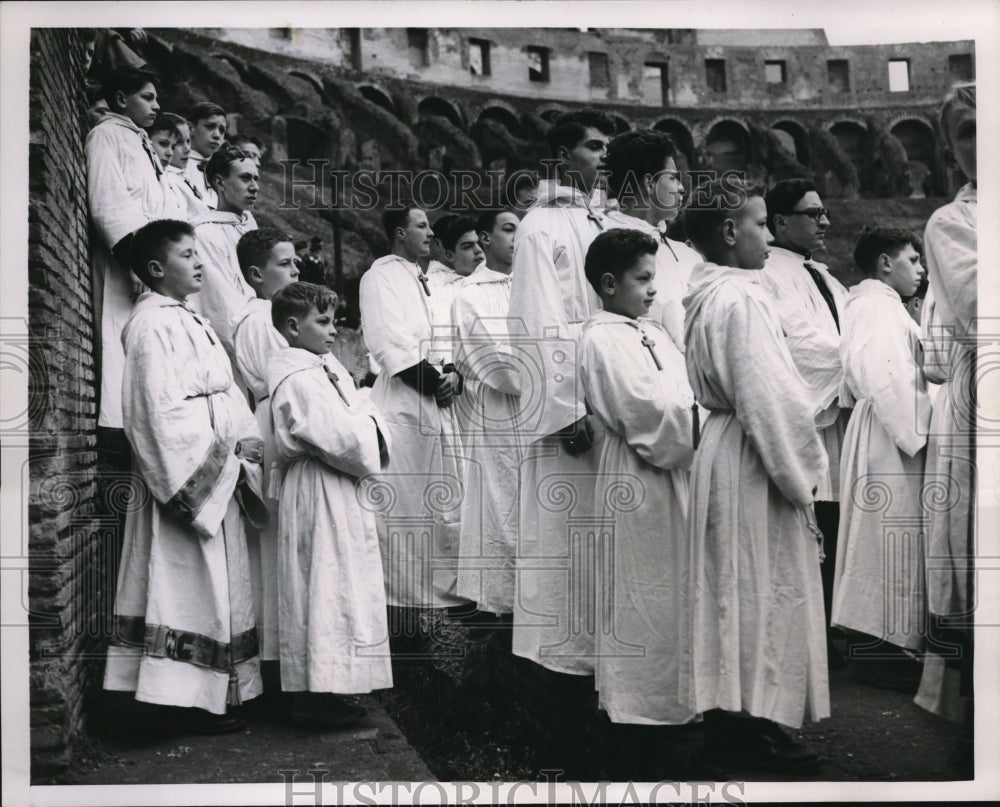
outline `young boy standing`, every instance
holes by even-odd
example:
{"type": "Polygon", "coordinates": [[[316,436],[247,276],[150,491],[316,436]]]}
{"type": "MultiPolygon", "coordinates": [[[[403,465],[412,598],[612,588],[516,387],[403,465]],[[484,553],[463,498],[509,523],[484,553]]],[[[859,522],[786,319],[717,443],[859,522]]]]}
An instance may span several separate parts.
{"type": "Polygon", "coordinates": [[[635,229],[613,229],[597,236],[589,248],[584,269],[604,307],[588,321],[581,344],[578,371],[587,402],[606,428],[600,456],[599,477],[626,487],[629,492],[619,497],[605,496],[605,516],[612,499],[629,503],[609,516],[613,527],[598,555],[612,561],[603,568],[602,588],[611,592],[612,624],[598,633],[596,679],[600,705],[614,723],[679,724],[692,720],[696,713],[679,699],[679,626],[684,610],[680,599],[687,547],[688,470],[693,456],[693,395],[687,380],[683,356],[666,332],[648,317],[657,295],[655,281],[658,240],[635,229]]]}
{"type": "Polygon", "coordinates": [[[209,209],[201,194],[184,175],[190,157],[191,145],[189,123],[182,117],[172,113],[160,113],[151,131],[151,137],[154,141],[154,148],[157,148],[156,140],[165,136],[173,138],[174,142],[172,152],[162,177],[168,202],[179,212],[177,218],[194,222],[209,209]]]}
{"type": "Polygon", "coordinates": [[[816,766],[816,754],[792,740],[777,725],[798,727],[806,717],[815,720],[829,716],[824,608],[820,570],[820,544],[811,507],[817,488],[827,469],[827,458],[815,427],[816,403],[794,365],[769,296],[756,282],[770,243],[764,200],[757,189],[715,183],[697,191],[685,215],[688,235],[707,262],[695,270],[684,303],[687,372],[696,400],[709,410],[691,471],[690,542],[681,647],[681,701],[693,711],[705,713],[708,751],[770,770],[802,771],[816,766]]]}
{"type": "Polygon", "coordinates": [[[123,334],[126,356],[123,409],[125,429],[134,452],[135,467],[151,494],[128,515],[115,604],[115,636],[108,650],[104,689],[134,692],[138,701],[189,708],[182,719],[191,730],[210,732],[233,731],[242,725],[227,709],[262,693],[248,558],[241,508],[248,507],[258,517],[261,435],[242,395],[234,385],[229,362],[212,328],[186,305],[186,298],[199,290],[203,276],[190,224],[159,219],[138,230],[131,244],[132,270],[151,289],[139,298],[123,334]]]}
{"type": "Polygon", "coordinates": [[[924,451],[932,409],[921,365],[920,332],[901,301],[918,290],[924,273],[920,260],[920,241],[908,230],[867,226],[856,238],[853,259],[866,278],[850,290],[844,309],[840,352],[846,378],[840,399],[854,407],[845,435],[841,460],[841,510],[834,584],[832,624],[871,636],[866,652],[875,654],[871,659],[858,660],[858,673],[873,683],[892,688],[916,688],[920,669],[912,670],[892,647],[922,650],[925,604],[922,535],[925,529],[921,497],[924,469],[924,451]],[[886,497],[883,507],[871,506],[871,493],[886,497]]]}
{"type": "Polygon", "coordinates": [[[207,162],[223,144],[227,127],[227,120],[224,110],[213,102],[202,102],[195,105],[188,116],[188,121],[191,137],[191,148],[190,157],[185,170],[185,176],[201,195],[203,199],[210,208],[215,208],[217,203],[217,193],[206,173],[207,162]]]}
{"type": "Polygon", "coordinates": [[[276,446],[284,470],[280,501],[278,582],[280,660],[282,688],[293,693],[292,721],[301,725],[346,725],[360,719],[365,711],[337,696],[392,687],[384,586],[377,531],[372,513],[362,505],[358,490],[359,479],[385,470],[388,461],[387,432],[374,408],[359,399],[348,371],[332,356],[336,296],[325,287],[293,282],[272,297],[272,321],[289,345],[272,356],[269,377],[276,446]]]}

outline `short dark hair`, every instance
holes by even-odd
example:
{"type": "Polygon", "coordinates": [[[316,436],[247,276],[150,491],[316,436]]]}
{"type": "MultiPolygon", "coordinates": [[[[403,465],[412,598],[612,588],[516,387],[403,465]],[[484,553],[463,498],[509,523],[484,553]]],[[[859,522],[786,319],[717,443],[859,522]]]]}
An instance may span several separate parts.
{"type": "Polygon", "coordinates": [[[142,282],[151,287],[157,282],[148,274],[148,263],[155,260],[162,262],[165,258],[169,244],[178,242],[185,236],[194,237],[194,228],[187,222],[171,219],[158,219],[148,223],[135,232],[129,244],[128,255],[129,267],[142,282]]]}
{"type": "Polygon", "coordinates": [[[397,205],[386,209],[383,213],[382,218],[383,228],[389,240],[390,247],[395,244],[395,229],[400,228],[405,229],[408,223],[410,212],[414,210],[423,210],[418,205],[408,201],[403,201],[397,205]]]}
{"type": "Polygon", "coordinates": [[[235,147],[239,147],[245,144],[251,144],[255,146],[259,149],[263,150],[263,142],[258,138],[244,134],[236,134],[227,139],[230,145],[235,147]]]}
{"type": "Polygon", "coordinates": [[[608,189],[611,196],[617,198],[626,186],[631,187],[633,183],[647,174],[656,175],[663,171],[666,160],[676,155],[676,147],[669,135],[663,132],[651,129],[624,132],[616,137],[609,144],[606,166],[610,173],[608,180],[608,189]]]}
{"type": "Polygon", "coordinates": [[[614,119],[606,113],[597,109],[588,108],[581,110],[565,113],[559,116],[546,134],[547,145],[551,156],[557,156],[558,151],[562,146],[571,149],[578,145],[583,138],[587,128],[594,128],[611,138],[616,133],[616,125],[614,119]]]}
{"type": "Polygon", "coordinates": [[[126,96],[134,94],[150,83],[157,87],[160,80],[158,76],[150,70],[125,65],[109,71],[102,76],[102,95],[112,112],[118,112],[114,99],[117,92],[123,92],[126,96]]]}
{"type": "Polygon", "coordinates": [[[504,208],[497,208],[484,211],[477,218],[475,224],[475,228],[477,232],[490,232],[495,228],[497,220],[502,214],[507,213],[514,214],[514,211],[504,208]]]}
{"type": "Polygon", "coordinates": [[[912,245],[917,253],[922,255],[922,243],[918,236],[907,229],[901,228],[870,226],[865,225],[855,238],[853,252],[853,258],[856,265],[866,277],[876,277],[877,263],[880,255],[885,254],[894,259],[907,244],[912,245]]]}
{"type": "Polygon", "coordinates": [[[749,185],[734,177],[728,177],[698,187],[693,191],[690,202],[684,213],[684,224],[687,237],[699,252],[704,253],[714,245],[721,225],[744,207],[750,198],[764,196],[763,188],[759,185],[749,185]]]}
{"type": "Polygon", "coordinates": [[[787,215],[791,213],[798,202],[809,192],[819,192],[816,186],[812,181],[802,178],[796,178],[777,181],[764,195],[767,212],[767,227],[774,234],[774,215],[787,215]]]}
{"type": "Polygon", "coordinates": [[[464,234],[471,231],[478,233],[476,222],[471,216],[454,215],[443,227],[436,225],[435,234],[439,238],[444,249],[453,252],[459,239],[464,234]]]}
{"type": "Polygon", "coordinates": [[[253,159],[251,154],[239,148],[223,145],[209,158],[205,166],[205,178],[210,188],[213,176],[220,175],[227,178],[232,163],[246,159],[253,159]]]}
{"type": "Polygon", "coordinates": [[[168,121],[172,122],[176,127],[185,126],[189,124],[188,120],[182,116],[171,112],[161,112],[158,116],[157,121],[161,117],[168,121]]]}
{"type": "Polygon", "coordinates": [[[321,238],[317,236],[310,237],[309,243],[310,247],[317,247],[321,246],[323,242],[321,238]]]}
{"type": "Polygon", "coordinates": [[[240,268],[245,278],[249,281],[248,273],[251,266],[262,267],[267,261],[274,247],[280,243],[292,243],[291,237],[283,231],[273,228],[261,228],[243,233],[237,245],[237,257],[240,268]]]}
{"type": "Polygon", "coordinates": [[[337,295],[329,288],[311,283],[298,281],[287,285],[274,294],[271,300],[272,308],[272,323],[277,330],[282,330],[288,318],[292,317],[301,318],[307,316],[314,307],[321,314],[331,307],[335,310],[338,303],[337,295]]]}
{"type": "Polygon", "coordinates": [[[639,230],[627,228],[615,228],[600,233],[593,241],[588,249],[585,260],[585,275],[596,292],[600,295],[600,279],[605,274],[610,272],[617,280],[627,271],[635,266],[643,255],[656,255],[659,243],[652,236],[639,230]]]}
{"type": "Polygon", "coordinates": [[[181,135],[174,118],[179,117],[168,113],[162,113],[157,114],[153,124],[148,127],[146,131],[150,136],[161,131],[165,131],[180,139],[181,135]]]}
{"type": "Polygon", "coordinates": [[[295,240],[294,245],[295,251],[298,252],[299,250],[307,248],[308,244],[305,239],[295,240]]]}
{"type": "Polygon", "coordinates": [[[196,104],[192,107],[188,115],[187,120],[194,124],[202,120],[217,116],[221,116],[226,117],[226,114],[222,107],[215,103],[208,101],[204,101],[196,104]]]}

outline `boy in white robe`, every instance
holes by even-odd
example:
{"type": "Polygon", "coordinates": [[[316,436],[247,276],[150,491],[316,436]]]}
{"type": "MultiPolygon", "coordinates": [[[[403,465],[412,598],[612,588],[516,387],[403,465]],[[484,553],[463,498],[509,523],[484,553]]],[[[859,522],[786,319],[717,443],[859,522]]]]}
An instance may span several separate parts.
{"type": "Polygon", "coordinates": [[[240,270],[236,248],[241,236],[258,227],[251,212],[259,195],[259,173],[251,157],[245,152],[227,147],[216,152],[208,162],[206,171],[211,184],[217,192],[217,209],[208,211],[194,222],[199,254],[205,266],[205,278],[201,292],[192,299],[192,306],[210,321],[232,357],[233,353],[233,320],[248,300],[257,297],[240,270]]]}
{"type": "Polygon", "coordinates": [[[135,467],[146,486],[140,505],[129,511],[115,603],[115,635],[107,654],[104,689],[133,692],[137,701],[186,708],[177,715],[186,729],[210,733],[240,730],[243,723],[226,710],[260,694],[261,684],[248,559],[241,508],[255,520],[261,519],[260,485],[261,438],[253,417],[233,381],[228,360],[209,324],[187,307],[185,298],[200,288],[202,273],[190,224],[160,219],[138,230],[131,243],[132,269],[151,290],[140,297],[123,335],[126,353],[124,411],[126,433],[134,449],[135,467]]]}
{"type": "Polygon", "coordinates": [[[579,374],[588,403],[607,429],[601,451],[600,476],[617,486],[602,496],[603,514],[610,524],[599,554],[604,559],[602,587],[612,592],[612,623],[598,634],[596,681],[600,705],[614,723],[679,724],[692,720],[697,714],[679,699],[679,630],[684,609],[680,598],[687,545],[688,472],[694,451],[693,395],[686,377],[684,357],[663,329],[648,317],[658,293],[655,282],[658,239],[634,229],[614,229],[599,235],[589,247],[585,265],[587,277],[601,298],[603,308],[588,321],[581,344],[579,374]]]}
{"type": "Polygon", "coordinates": [[[394,451],[390,465],[369,492],[380,539],[388,604],[394,607],[392,633],[411,629],[419,609],[469,605],[456,592],[461,497],[460,454],[451,405],[461,386],[460,375],[435,362],[430,285],[417,260],[428,255],[432,233],[424,211],[406,204],[386,210],[382,220],[394,252],[375,261],[360,281],[360,302],[362,329],[367,347],[381,369],[372,391],[372,401],[384,419],[394,451]]]}
{"type": "Polygon", "coordinates": [[[153,126],[169,127],[176,137],[170,160],[166,164],[162,180],[165,186],[165,193],[169,201],[179,212],[177,218],[193,222],[210,209],[199,191],[185,176],[185,170],[189,160],[191,149],[190,129],[187,121],[181,116],[171,113],[161,113],[153,126]]]}
{"type": "Polygon", "coordinates": [[[867,635],[855,643],[856,676],[878,686],[915,692],[920,670],[893,647],[921,651],[926,630],[923,549],[925,518],[921,495],[924,471],[924,449],[932,409],[923,372],[919,330],[901,300],[916,293],[923,276],[919,240],[906,229],[864,228],[855,242],[854,262],[867,277],[850,290],[843,311],[841,352],[845,378],[841,401],[854,407],[846,432],[841,457],[841,510],[833,601],[832,624],[867,635]]]}
{"type": "Polygon", "coordinates": [[[217,206],[217,190],[213,187],[210,179],[205,173],[208,161],[224,144],[227,127],[227,118],[224,110],[213,102],[200,102],[193,107],[187,118],[191,137],[191,147],[190,156],[185,169],[185,176],[194,188],[198,190],[208,207],[213,208],[217,206]]]}
{"type": "Polygon", "coordinates": [[[336,331],[332,322],[337,299],[329,289],[312,284],[292,283],[272,297],[272,321],[290,345],[275,354],[268,369],[275,439],[283,476],[280,501],[278,582],[280,665],[283,690],[293,693],[291,720],[298,725],[341,726],[356,722],[366,710],[339,697],[392,687],[392,679],[381,560],[375,521],[358,490],[359,480],[384,470],[389,458],[384,429],[375,409],[358,397],[349,373],[330,353],[336,331]]]}
{"type": "Polygon", "coordinates": [[[795,367],[770,297],[758,284],[759,271],[767,258],[770,235],[761,191],[716,183],[697,191],[685,215],[688,236],[708,262],[696,269],[684,301],[687,374],[696,398],[709,411],[690,474],[690,548],[685,570],[687,615],[682,619],[680,700],[693,711],[706,713],[706,749],[715,756],[769,770],[805,772],[816,768],[817,754],[792,740],[777,724],[798,728],[804,718],[816,720],[829,716],[824,608],[820,575],[820,542],[811,504],[829,463],[815,427],[816,402],[795,367]],[[734,210],[727,200],[738,194],[741,206],[734,210]]]}
{"type": "Polygon", "coordinates": [[[237,245],[237,255],[244,278],[259,296],[246,301],[244,309],[236,316],[233,324],[235,360],[239,372],[252,396],[255,416],[264,441],[262,469],[264,498],[270,517],[268,523],[259,530],[248,530],[248,543],[254,582],[255,608],[261,644],[261,660],[267,662],[278,660],[277,532],[278,518],[278,480],[272,472],[276,460],[268,384],[268,369],[273,353],[288,346],[285,338],[273,327],[270,300],[281,288],[297,280],[299,273],[291,237],[278,230],[263,227],[244,234],[237,245]]]}
{"type": "Polygon", "coordinates": [[[495,211],[482,215],[477,223],[465,218],[465,223],[473,228],[456,236],[456,263],[479,264],[455,295],[451,314],[457,337],[455,360],[464,382],[463,394],[455,404],[464,452],[460,548],[461,564],[458,571],[458,593],[476,603],[479,611],[498,615],[512,613],[514,596],[514,567],[518,533],[518,501],[517,478],[521,457],[517,420],[518,371],[512,363],[506,339],[506,318],[509,307],[514,234],[519,218],[510,211],[495,211]],[[480,238],[500,247],[492,253],[497,270],[480,260],[486,254],[479,246],[480,238]]]}
{"type": "Polygon", "coordinates": [[[589,243],[608,226],[602,213],[605,160],[609,140],[615,131],[614,121],[604,113],[593,109],[564,114],[547,133],[549,151],[557,163],[559,179],[540,182],[535,202],[518,227],[515,240],[509,319],[511,333],[523,347],[519,420],[526,448],[519,481],[520,525],[514,610],[513,652],[558,673],[586,676],[593,674],[597,603],[593,566],[587,544],[596,540],[586,521],[593,514],[593,487],[599,459],[600,430],[586,410],[576,370],[576,354],[584,323],[600,308],[600,301],[584,274],[584,260],[589,243]]]}

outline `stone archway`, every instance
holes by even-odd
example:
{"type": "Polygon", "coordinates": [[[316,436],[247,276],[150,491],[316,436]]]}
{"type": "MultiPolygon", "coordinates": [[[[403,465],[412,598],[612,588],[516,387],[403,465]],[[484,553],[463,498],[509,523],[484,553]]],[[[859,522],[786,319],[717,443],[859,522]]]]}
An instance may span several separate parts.
{"type": "Polygon", "coordinates": [[[358,85],[358,90],[365,99],[379,106],[395,116],[398,114],[395,105],[390,97],[379,88],[369,84],[358,85]]]}
{"type": "Polygon", "coordinates": [[[745,127],[735,120],[724,119],[715,123],[708,132],[705,149],[709,168],[718,172],[733,171],[746,172],[750,159],[750,137],[745,127]]]}
{"type": "Polygon", "coordinates": [[[828,130],[837,140],[841,148],[854,166],[857,172],[861,191],[871,190],[872,181],[872,153],[871,138],[867,128],[854,121],[842,120],[831,125],[828,130]]]}
{"type": "Polygon", "coordinates": [[[682,173],[695,166],[695,151],[692,133],[684,123],[674,118],[667,118],[658,121],[651,127],[655,130],[663,132],[670,136],[678,152],[677,164],[682,173]]]}
{"type": "Polygon", "coordinates": [[[797,122],[790,120],[782,120],[774,123],[771,127],[782,143],[801,165],[809,166],[811,159],[808,141],[808,137],[804,128],[797,122]]]}
{"type": "Polygon", "coordinates": [[[454,104],[442,98],[433,96],[429,96],[421,100],[418,105],[418,111],[421,117],[426,116],[436,116],[445,118],[458,128],[465,132],[465,125],[462,114],[454,104]]]}
{"type": "Polygon", "coordinates": [[[915,198],[934,195],[938,190],[935,180],[938,166],[936,157],[937,151],[933,130],[926,122],[910,118],[898,122],[890,128],[891,134],[897,138],[905,149],[909,165],[910,195],[915,198]]]}

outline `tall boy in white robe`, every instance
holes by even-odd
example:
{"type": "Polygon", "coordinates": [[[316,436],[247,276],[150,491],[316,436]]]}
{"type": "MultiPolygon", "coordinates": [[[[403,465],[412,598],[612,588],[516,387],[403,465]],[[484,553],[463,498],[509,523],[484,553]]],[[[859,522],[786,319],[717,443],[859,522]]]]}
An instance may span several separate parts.
{"type": "Polygon", "coordinates": [[[795,367],[770,297],[757,283],[770,244],[764,201],[759,190],[716,183],[697,191],[685,214],[688,236],[708,262],[696,269],[685,302],[686,371],[697,401],[709,410],[691,471],[690,548],[685,570],[687,615],[682,619],[680,698],[692,711],[705,713],[708,751],[724,759],[767,770],[799,772],[815,769],[817,754],[790,739],[777,724],[798,728],[805,717],[816,721],[829,715],[824,609],[820,569],[820,534],[813,517],[812,501],[829,463],[815,427],[816,403],[795,367]],[[737,209],[728,201],[735,192],[741,201],[737,209]]]}
{"type": "Polygon", "coordinates": [[[333,321],[337,298],[329,289],[311,284],[293,282],[272,297],[272,322],[289,344],[273,356],[268,373],[275,438],[283,476],[280,501],[278,574],[280,667],[283,690],[293,693],[291,719],[298,725],[344,725],[358,721],[365,711],[338,696],[365,693],[392,686],[385,597],[378,536],[373,516],[359,494],[359,480],[385,470],[389,456],[384,427],[375,409],[357,395],[350,375],[330,352],[336,332],[333,321]]]}
{"type": "Polygon", "coordinates": [[[208,161],[224,144],[227,127],[227,118],[224,110],[215,103],[206,101],[196,104],[188,115],[187,120],[191,136],[191,146],[190,157],[185,169],[185,176],[194,188],[198,190],[208,207],[214,208],[218,205],[217,192],[206,172],[208,161]]]}
{"type": "Polygon", "coordinates": [[[299,273],[291,237],[278,230],[263,227],[244,234],[237,245],[239,264],[245,279],[258,296],[246,302],[244,309],[237,315],[233,324],[235,361],[255,405],[254,413],[264,441],[262,469],[264,500],[271,518],[263,528],[248,531],[248,543],[254,580],[255,607],[261,644],[261,660],[269,662],[278,659],[277,533],[278,515],[278,480],[272,472],[276,460],[268,384],[268,369],[273,353],[288,346],[285,338],[273,327],[270,300],[281,288],[297,280],[299,273]]]}
{"type": "Polygon", "coordinates": [[[588,544],[593,541],[593,487],[599,459],[599,430],[586,410],[576,368],[576,355],[584,324],[599,308],[600,301],[584,274],[584,260],[589,243],[608,226],[603,214],[604,162],[615,122],[606,113],[590,109],[561,115],[547,134],[549,150],[558,171],[558,179],[540,182],[536,200],[516,231],[509,316],[511,333],[523,346],[519,419],[526,448],[520,476],[520,541],[518,546],[512,652],[558,673],[586,676],[593,674],[597,603],[588,544]]]}
{"type": "Polygon", "coordinates": [[[906,663],[892,647],[921,651],[926,630],[923,549],[926,524],[922,500],[924,451],[932,408],[923,372],[919,330],[901,300],[916,293],[923,276],[917,237],[905,229],[864,228],[855,242],[854,262],[867,277],[849,291],[844,310],[840,351],[846,380],[840,398],[854,407],[845,435],[841,460],[841,509],[831,623],[869,636],[868,647],[858,647],[857,672],[865,680],[880,686],[916,691],[920,667],[906,663]]]}
{"type": "Polygon", "coordinates": [[[256,520],[261,518],[260,481],[261,438],[253,416],[233,382],[229,361],[210,325],[193,312],[184,301],[201,286],[202,272],[190,224],[160,219],[138,230],[131,243],[132,269],[151,290],[141,296],[125,330],[124,421],[138,471],[149,493],[129,512],[115,603],[115,635],[108,650],[104,689],[134,692],[136,700],[187,709],[179,713],[186,729],[212,733],[239,730],[243,723],[226,709],[261,694],[258,648],[242,509],[256,520]]]}
{"type": "Polygon", "coordinates": [[[658,239],[632,229],[613,229],[598,236],[587,250],[586,275],[601,298],[603,308],[588,321],[581,344],[579,374],[588,403],[607,429],[601,451],[600,478],[615,481],[617,495],[602,496],[603,513],[612,526],[598,554],[609,564],[602,567],[602,588],[611,591],[612,622],[598,633],[596,681],[600,705],[614,723],[679,724],[692,720],[697,714],[679,698],[680,653],[678,639],[684,609],[681,597],[687,547],[688,472],[694,451],[693,395],[686,377],[684,357],[663,329],[648,317],[658,293],[655,282],[658,239]]]}

